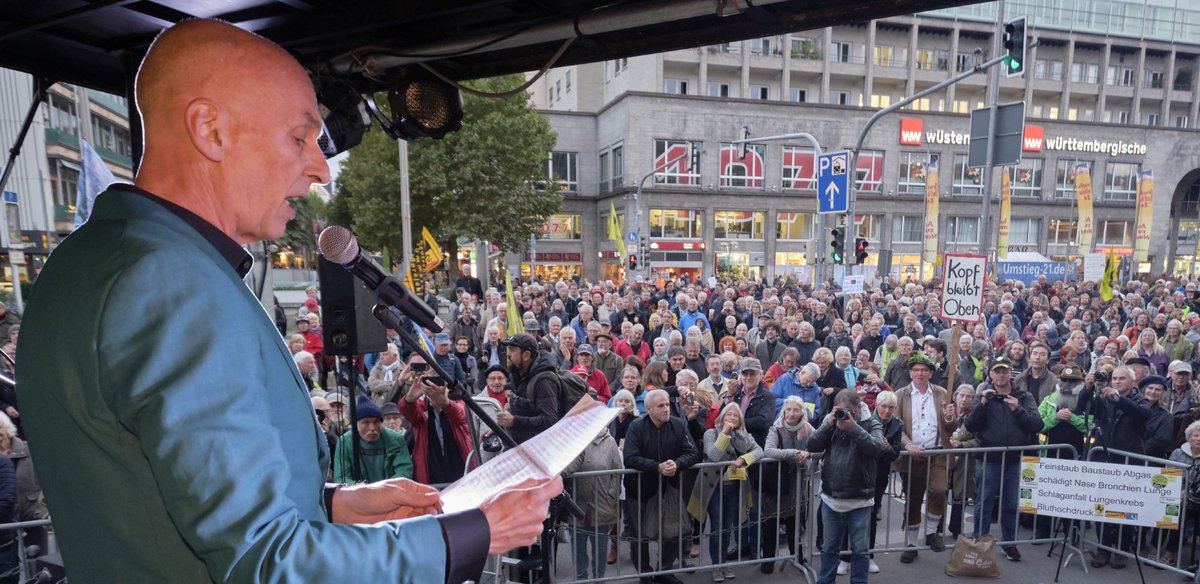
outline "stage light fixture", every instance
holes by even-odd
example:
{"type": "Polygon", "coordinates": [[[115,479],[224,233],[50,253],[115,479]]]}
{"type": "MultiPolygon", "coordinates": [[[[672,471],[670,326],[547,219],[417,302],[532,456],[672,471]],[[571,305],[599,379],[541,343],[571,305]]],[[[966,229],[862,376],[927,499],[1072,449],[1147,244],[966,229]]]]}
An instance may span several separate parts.
{"type": "Polygon", "coordinates": [[[331,84],[318,88],[318,102],[323,120],[323,130],[317,144],[327,159],[358,145],[370,126],[371,120],[361,96],[351,87],[331,84]]]}

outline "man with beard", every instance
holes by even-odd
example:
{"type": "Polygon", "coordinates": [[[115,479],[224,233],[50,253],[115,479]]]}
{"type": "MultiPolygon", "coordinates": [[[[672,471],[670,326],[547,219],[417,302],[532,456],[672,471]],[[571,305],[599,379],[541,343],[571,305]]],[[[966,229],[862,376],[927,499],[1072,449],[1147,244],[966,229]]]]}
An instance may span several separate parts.
{"type": "Polygon", "coordinates": [[[779,358],[787,347],[785,343],[780,342],[780,326],[778,322],[774,320],[769,320],[762,325],[764,336],[763,340],[756,345],[754,351],[755,357],[761,363],[773,364],[777,362],[779,358]]]}
{"type": "Polygon", "coordinates": [[[635,300],[631,297],[618,297],[616,301],[616,305],[618,309],[611,314],[609,319],[614,329],[619,330],[622,322],[630,322],[634,324],[645,324],[642,315],[637,309],[635,305],[635,300]]]}
{"type": "Polygon", "coordinates": [[[629,337],[616,342],[614,346],[614,351],[620,358],[624,359],[631,355],[637,355],[644,363],[649,361],[651,354],[651,349],[649,343],[644,342],[643,338],[645,331],[645,326],[641,324],[637,324],[632,327],[629,337]]]}
{"type": "Polygon", "coordinates": [[[355,423],[360,437],[360,444],[357,470],[361,473],[356,476],[352,445],[353,433],[347,432],[340,436],[336,451],[333,475],[335,483],[350,485],[360,482],[374,482],[391,478],[413,478],[413,463],[403,436],[382,426],[383,414],[379,407],[363,396],[356,405],[355,423]]]}
{"type": "Polygon", "coordinates": [[[625,365],[624,360],[613,351],[613,341],[610,334],[602,332],[596,336],[596,354],[594,358],[594,362],[596,369],[602,371],[608,381],[610,387],[619,383],[619,378],[625,365]]]}
{"type": "MultiPolygon", "coordinates": [[[[1073,446],[1076,452],[1083,452],[1085,438],[1089,430],[1090,417],[1079,409],[1079,398],[1084,386],[1082,370],[1076,364],[1066,364],[1058,374],[1056,389],[1042,400],[1038,410],[1043,423],[1041,433],[1046,436],[1046,444],[1067,444],[1073,446]]],[[[1035,538],[1040,539],[1052,537],[1051,517],[1039,514],[1036,519],[1036,527],[1035,538]]],[[[1070,451],[1063,449],[1047,450],[1047,456],[1053,458],[1071,458],[1070,451]]],[[[1063,529],[1069,530],[1069,521],[1063,529]]]]}
{"type": "Polygon", "coordinates": [[[512,336],[501,343],[506,349],[513,387],[506,410],[500,411],[495,418],[500,425],[510,429],[513,439],[519,443],[526,441],[552,426],[560,418],[559,405],[560,387],[557,377],[553,372],[556,366],[550,354],[540,352],[540,344],[530,334],[523,333],[512,336]]]}
{"type": "Polygon", "coordinates": [[[685,341],[685,357],[684,366],[696,373],[697,379],[702,379],[706,374],[706,368],[702,352],[701,345],[698,339],[692,338],[685,341]]]}
{"type": "Polygon", "coordinates": [[[858,343],[857,350],[867,350],[872,359],[876,354],[878,350],[884,343],[884,339],[881,335],[882,319],[878,317],[872,317],[865,325],[865,331],[858,343]]]}
{"type": "Polygon", "coordinates": [[[913,352],[914,346],[914,340],[909,337],[905,336],[899,338],[897,342],[897,355],[893,361],[888,365],[885,377],[886,382],[892,387],[903,387],[909,384],[911,380],[908,370],[908,361],[913,352]]]}

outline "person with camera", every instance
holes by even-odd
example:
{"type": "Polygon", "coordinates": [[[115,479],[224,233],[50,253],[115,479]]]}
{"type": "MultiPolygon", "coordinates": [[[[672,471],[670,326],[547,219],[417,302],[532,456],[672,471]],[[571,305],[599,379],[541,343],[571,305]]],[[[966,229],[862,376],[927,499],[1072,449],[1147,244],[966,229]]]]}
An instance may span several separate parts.
{"type": "MultiPolygon", "coordinates": [[[[1067,364],[1059,372],[1055,391],[1045,397],[1039,406],[1039,413],[1043,422],[1042,434],[1046,436],[1046,444],[1067,444],[1075,447],[1075,452],[1082,453],[1086,437],[1089,431],[1090,417],[1079,408],[1080,396],[1085,386],[1082,370],[1077,364],[1067,364]]],[[[1037,515],[1035,523],[1035,535],[1038,540],[1052,537],[1051,517],[1044,515],[1037,515]]],[[[1051,458],[1072,458],[1071,451],[1063,449],[1052,449],[1045,454],[1051,458]]],[[[1068,520],[1066,529],[1071,525],[1068,520]]]]}
{"type": "MultiPolygon", "coordinates": [[[[1112,369],[1110,383],[1104,386],[1098,382],[1094,388],[1085,389],[1081,397],[1081,408],[1094,414],[1099,446],[1118,448],[1127,452],[1143,453],[1145,428],[1152,412],[1144,397],[1135,390],[1135,372],[1126,365],[1112,369]]],[[[1135,528],[1122,528],[1114,524],[1106,524],[1103,529],[1101,543],[1128,552],[1132,551],[1135,528]]],[[[1127,557],[1121,554],[1112,554],[1106,550],[1099,550],[1090,564],[1097,569],[1111,563],[1114,569],[1124,569],[1127,564],[1127,557]]],[[[1105,453],[1093,460],[1118,464],[1131,464],[1125,456],[1105,453]]]]}
{"type": "Polygon", "coordinates": [[[864,584],[868,581],[869,559],[869,526],[874,500],[874,489],[878,459],[886,453],[881,423],[868,413],[864,416],[860,398],[853,390],[844,389],[834,396],[831,412],[825,417],[817,431],[810,436],[806,447],[809,452],[825,454],[822,463],[821,523],[824,529],[821,547],[821,566],[817,584],[834,584],[839,563],[839,551],[843,538],[848,534],[851,551],[850,584],[864,584]]]}
{"type": "MultiPolygon", "coordinates": [[[[966,429],[977,437],[981,447],[1012,447],[1036,444],[1036,433],[1041,430],[1043,423],[1037,412],[1037,405],[1031,393],[1013,386],[1010,361],[1005,357],[997,357],[989,369],[989,379],[978,387],[976,400],[965,422],[966,429]]],[[[977,465],[977,476],[983,485],[976,503],[974,538],[989,534],[991,525],[987,518],[991,517],[999,496],[1000,504],[1001,541],[1013,541],[1016,536],[1019,476],[1022,452],[1018,450],[985,453],[977,465]]],[[[1002,546],[1004,556],[1011,561],[1020,561],[1021,554],[1015,545],[1002,546]]]]}
{"type": "Polygon", "coordinates": [[[414,353],[410,356],[409,363],[399,377],[407,386],[404,396],[398,402],[399,411],[411,425],[413,437],[412,459],[414,480],[424,484],[440,484],[453,482],[464,476],[473,446],[463,402],[456,400],[449,400],[447,382],[432,372],[422,357],[414,353]]]}
{"type": "Polygon", "coordinates": [[[950,434],[955,430],[954,417],[946,408],[952,405],[945,388],[933,384],[930,380],[935,368],[934,362],[922,352],[912,352],[905,364],[912,382],[896,391],[898,405],[896,414],[904,425],[900,444],[908,452],[908,459],[899,461],[898,465],[904,486],[906,511],[904,523],[909,549],[900,556],[901,563],[910,563],[918,557],[914,542],[918,541],[923,519],[926,535],[923,542],[935,552],[945,551],[945,545],[938,527],[945,513],[948,489],[947,456],[939,456],[936,451],[949,446],[950,434]],[[922,518],[922,503],[926,512],[922,518]]]}

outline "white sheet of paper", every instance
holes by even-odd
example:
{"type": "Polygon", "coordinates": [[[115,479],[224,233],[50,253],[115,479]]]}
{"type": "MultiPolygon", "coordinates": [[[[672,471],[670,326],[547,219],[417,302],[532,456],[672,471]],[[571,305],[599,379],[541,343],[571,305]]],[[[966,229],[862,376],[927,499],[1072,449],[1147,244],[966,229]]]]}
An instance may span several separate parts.
{"type": "Polygon", "coordinates": [[[565,417],[546,430],[514,449],[510,449],[471,472],[442,491],[441,498],[443,513],[450,513],[477,508],[490,498],[529,479],[549,479],[561,473],[609,423],[620,411],[616,408],[608,408],[585,395],[565,417]]]}

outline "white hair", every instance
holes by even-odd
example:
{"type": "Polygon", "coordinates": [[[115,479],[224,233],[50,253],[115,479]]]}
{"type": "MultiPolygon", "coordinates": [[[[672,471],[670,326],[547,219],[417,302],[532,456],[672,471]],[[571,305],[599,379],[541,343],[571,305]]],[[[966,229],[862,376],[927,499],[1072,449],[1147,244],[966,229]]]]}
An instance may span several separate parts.
{"type": "Polygon", "coordinates": [[[294,362],[298,365],[302,363],[315,361],[315,357],[314,354],[306,351],[300,351],[294,354],[294,362]]]}

